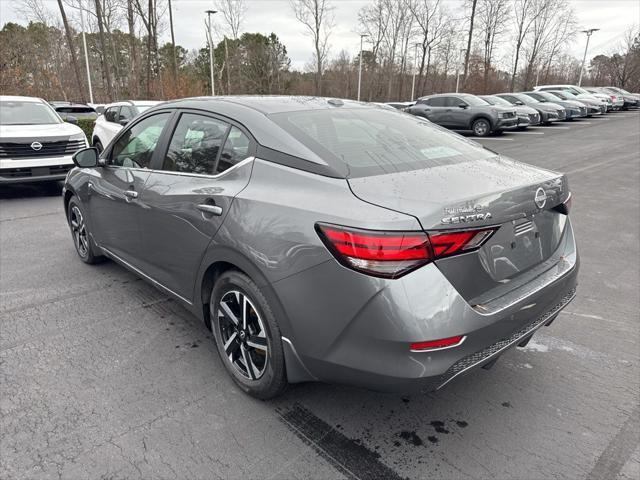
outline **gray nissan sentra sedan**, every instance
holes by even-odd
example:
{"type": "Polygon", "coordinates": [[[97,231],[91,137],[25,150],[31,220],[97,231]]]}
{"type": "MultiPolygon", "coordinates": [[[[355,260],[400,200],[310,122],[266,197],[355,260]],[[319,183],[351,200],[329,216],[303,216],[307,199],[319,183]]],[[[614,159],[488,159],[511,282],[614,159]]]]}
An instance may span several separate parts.
{"type": "Polygon", "coordinates": [[[525,344],[539,327],[550,324],[575,295],[579,261],[569,216],[571,195],[566,176],[505,158],[421,118],[362,103],[325,98],[248,96],[187,99],[161,104],[145,112],[120,132],[98,157],[96,149],[84,149],[73,157],[78,167],[69,172],[62,195],[77,254],[88,264],[108,256],[180,301],[212,329],[219,354],[228,372],[244,391],[259,398],[274,397],[289,383],[309,381],[335,382],[388,391],[432,390],[479,366],[489,367],[507,348],[525,344]]]}

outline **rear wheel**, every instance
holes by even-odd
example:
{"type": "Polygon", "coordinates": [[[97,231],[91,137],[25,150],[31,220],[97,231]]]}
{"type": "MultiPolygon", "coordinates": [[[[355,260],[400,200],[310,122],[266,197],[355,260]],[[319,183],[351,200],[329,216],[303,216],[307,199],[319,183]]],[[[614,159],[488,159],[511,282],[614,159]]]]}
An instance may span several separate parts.
{"type": "Polygon", "coordinates": [[[219,354],[228,372],[241,389],[252,396],[262,399],[272,398],[280,394],[287,385],[281,335],[277,322],[265,297],[256,284],[245,274],[234,270],[223,273],[213,287],[210,302],[211,323],[219,354]]]}
{"type": "Polygon", "coordinates": [[[491,132],[491,126],[488,120],[484,119],[485,118],[481,118],[474,121],[472,127],[475,136],[482,137],[488,136],[491,132]]]}
{"type": "Polygon", "coordinates": [[[88,264],[92,264],[97,263],[104,258],[96,252],[86,222],[84,213],[76,197],[72,196],[69,202],[67,215],[68,221],[70,227],[75,249],[82,261],[88,264]]]}

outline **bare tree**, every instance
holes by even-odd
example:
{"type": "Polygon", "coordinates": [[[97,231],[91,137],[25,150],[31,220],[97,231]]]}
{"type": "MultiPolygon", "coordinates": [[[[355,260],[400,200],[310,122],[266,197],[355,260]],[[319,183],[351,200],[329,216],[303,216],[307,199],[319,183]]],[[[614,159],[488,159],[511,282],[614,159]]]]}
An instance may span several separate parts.
{"type": "Polygon", "coordinates": [[[515,87],[515,82],[522,46],[530,30],[531,26],[539,12],[534,11],[533,4],[533,0],[514,0],[514,18],[516,26],[515,56],[510,84],[510,91],[513,91],[515,87]]]}
{"type": "Polygon", "coordinates": [[[81,77],[76,54],[72,31],[69,25],[64,7],[61,0],[57,0],[61,15],[65,31],[68,46],[71,57],[72,66],[74,71],[76,81],[79,95],[83,103],[86,101],[82,84],[81,77]]]}
{"type": "Polygon", "coordinates": [[[481,0],[480,9],[478,13],[478,19],[480,23],[480,29],[483,35],[483,92],[488,94],[488,79],[491,67],[496,44],[496,38],[505,31],[505,24],[509,14],[509,5],[507,0],[481,0]]]}
{"type": "Polygon", "coordinates": [[[415,20],[417,33],[420,38],[421,58],[418,74],[418,91],[424,94],[431,61],[431,53],[432,49],[438,46],[442,38],[445,28],[444,21],[445,17],[440,6],[440,0],[411,0],[408,5],[412,15],[415,20]],[[425,62],[426,64],[426,75],[425,72],[425,62]]]}
{"type": "Polygon", "coordinates": [[[237,39],[242,27],[247,10],[247,6],[244,0],[216,0],[215,5],[216,10],[222,13],[225,33],[229,34],[232,39],[237,39]]]}
{"type": "Polygon", "coordinates": [[[95,0],[96,15],[99,29],[99,39],[101,54],[101,65],[109,101],[112,101],[114,97],[113,92],[113,85],[111,79],[109,64],[107,57],[106,44],[104,32],[104,21],[101,0],[95,0]]]}
{"type": "Polygon", "coordinates": [[[334,25],[334,17],[333,13],[334,9],[329,0],[293,0],[291,4],[297,20],[304,25],[306,33],[311,36],[314,44],[316,73],[315,78],[315,91],[316,95],[321,95],[322,91],[322,74],[326,63],[329,46],[328,40],[334,25]]]}
{"type": "Polygon", "coordinates": [[[371,46],[371,60],[373,64],[372,78],[369,80],[368,96],[369,102],[372,99],[374,84],[378,76],[376,75],[378,68],[381,47],[386,35],[389,24],[389,16],[387,15],[386,0],[375,0],[372,4],[362,7],[358,14],[358,21],[361,34],[366,35],[367,41],[371,46]]]}
{"type": "Polygon", "coordinates": [[[470,54],[473,35],[474,24],[477,2],[477,0],[471,0],[471,7],[469,32],[468,37],[467,46],[465,54],[464,67],[464,71],[463,76],[465,84],[466,83],[468,71],[469,59],[470,54]]]}

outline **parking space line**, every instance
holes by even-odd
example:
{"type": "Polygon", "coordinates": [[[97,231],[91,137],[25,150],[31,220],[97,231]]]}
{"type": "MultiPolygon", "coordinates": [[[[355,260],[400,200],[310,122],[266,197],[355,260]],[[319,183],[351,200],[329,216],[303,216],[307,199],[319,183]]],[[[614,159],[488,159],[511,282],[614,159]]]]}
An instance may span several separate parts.
{"type": "Polygon", "coordinates": [[[551,126],[550,125],[549,130],[569,129],[572,127],[564,126],[551,126]]]}
{"type": "Polygon", "coordinates": [[[509,138],[491,137],[475,137],[474,140],[486,140],[505,141],[513,141],[513,139],[509,138]]]}
{"type": "Polygon", "coordinates": [[[544,132],[537,132],[519,131],[511,131],[513,132],[508,132],[509,135],[513,134],[524,135],[544,135],[544,132]]]}
{"type": "Polygon", "coordinates": [[[585,121],[579,120],[581,121],[578,121],[577,125],[590,125],[591,123],[592,122],[585,121]]]}

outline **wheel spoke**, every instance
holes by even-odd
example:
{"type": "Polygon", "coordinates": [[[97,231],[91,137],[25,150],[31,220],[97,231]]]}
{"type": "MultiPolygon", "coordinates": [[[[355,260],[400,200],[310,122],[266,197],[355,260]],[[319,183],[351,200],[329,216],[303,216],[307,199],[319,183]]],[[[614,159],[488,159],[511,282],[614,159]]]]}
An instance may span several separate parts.
{"type": "Polygon", "coordinates": [[[267,342],[265,337],[253,336],[246,341],[247,345],[256,349],[261,350],[266,352],[267,350],[267,342]]]}
{"type": "Polygon", "coordinates": [[[247,351],[244,345],[241,344],[240,347],[244,364],[247,372],[251,380],[255,380],[255,373],[253,369],[253,364],[251,363],[250,356],[247,351]]]}
{"type": "Polygon", "coordinates": [[[223,311],[226,318],[230,320],[233,324],[237,326],[239,325],[239,321],[235,314],[232,312],[229,306],[226,302],[222,301],[221,300],[220,305],[220,306],[223,311]]]}
{"type": "Polygon", "coordinates": [[[232,360],[232,354],[236,352],[238,350],[237,333],[233,332],[231,336],[229,338],[224,345],[224,350],[228,357],[232,360]]]}
{"type": "Polygon", "coordinates": [[[247,317],[248,313],[247,310],[248,304],[247,297],[243,295],[242,314],[242,328],[246,330],[247,326],[247,317]]]}
{"type": "Polygon", "coordinates": [[[76,219],[75,215],[73,215],[71,219],[71,224],[73,229],[76,230],[78,229],[79,225],[76,219]]]}

